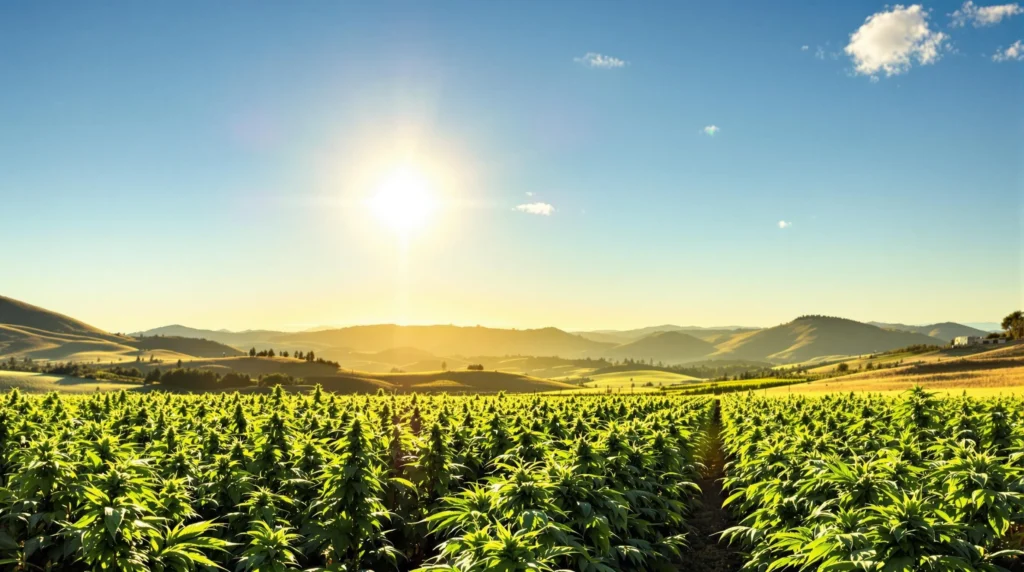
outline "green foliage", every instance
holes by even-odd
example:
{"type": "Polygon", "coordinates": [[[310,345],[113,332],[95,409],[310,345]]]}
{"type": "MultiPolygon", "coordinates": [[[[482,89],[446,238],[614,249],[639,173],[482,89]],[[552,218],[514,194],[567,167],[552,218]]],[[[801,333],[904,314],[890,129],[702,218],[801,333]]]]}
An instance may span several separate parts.
{"type": "Polygon", "coordinates": [[[1004,318],[1001,324],[1003,329],[1011,339],[1024,339],[1024,312],[1019,310],[1013,312],[1004,318]]]}
{"type": "MultiPolygon", "coordinates": [[[[412,395],[338,396],[319,389],[306,394],[288,393],[279,384],[269,393],[138,393],[26,396],[14,391],[0,398],[0,568],[22,570],[227,570],[244,571],[327,570],[652,570],[672,567],[683,545],[688,520],[700,498],[694,452],[713,411],[710,399],[666,396],[619,397],[506,395],[461,397],[412,395]]],[[[205,371],[176,369],[162,374],[160,383],[210,382],[205,371]]]]}
{"type": "Polygon", "coordinates": [[[723,533],[724,540],[741,544],[751,550],[747,570],[921,570],[1000,571],[1000,560],[1012,557],[1010,531],[1024,525],[1024,462],[1024,404],[1020,399],[976,400],[965,398],[940,399],[917,388],[897,400],[860,394],[770,399],[748,396],[727,398],[722,407],[726,447],[733,458],[725,485],[732,492],[726,503],[742,521],[723,533]]]}

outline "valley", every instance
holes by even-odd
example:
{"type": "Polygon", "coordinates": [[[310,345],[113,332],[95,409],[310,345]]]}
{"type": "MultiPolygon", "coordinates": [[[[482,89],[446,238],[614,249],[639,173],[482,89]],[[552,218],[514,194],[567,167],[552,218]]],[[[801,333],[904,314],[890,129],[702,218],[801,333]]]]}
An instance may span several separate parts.
{"type": "Polygon", "coordinates": [[[828,316],[803,316],[773,327],[698,328],[666,325],[627,331],[570,332],[551,327],[521,330],[480,327],[371,325],[297,332],[267,330],[229,331],[167,326],[131,334],[111,333],[68,316],[13,299],[0,297],[0,360],[7,372],[0,385],[31,391],[81,392],[127,389],[246,390],[244,379],[257,391],[271,383],[282,383],[300,392],[318,385],[335,392],[437,392],[462,393],[525,392],[638,393],[669,390],[724,391],[755,386],[730,382],[761,378],[808,381],[800,384],[764,382],[768,392],[897,391],[922,383],[937,390],[1013,388],[1024,384],[1024,360],[1017,344],[953,348],[940,336],[989,334],[960,324],[944,323],[918,327],[880,323],[870,324],[828,316]],[[192,382],[185,388],[161,383],[160,376],[177,369],[194,371],[212,379],[236,375],[221,389],[192,382]]]}

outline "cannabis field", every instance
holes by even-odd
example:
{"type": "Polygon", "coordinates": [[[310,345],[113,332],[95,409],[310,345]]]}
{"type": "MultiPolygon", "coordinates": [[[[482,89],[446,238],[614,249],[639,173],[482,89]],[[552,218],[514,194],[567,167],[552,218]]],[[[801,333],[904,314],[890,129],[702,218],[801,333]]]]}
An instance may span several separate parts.
{"type": "Polygon", "coordinates": [[[939,400],[918,388],[897,399],[846,394],[794,399],[739,397],[723,401],[724,441],[732,459],[725,485],[733,493],[726,501],[744,521],[724,533],[724,540],[737,542],[751,550],[746,567],[752,570],[934,570],[938,571],[999,570],[1001,565],[1020,567],[1014,557],[1024,538],[1024,401],[1017,399],[976,400],[964,397],[939,400]]]}
{"type": "Polygon", "coordinates": [[[721,398],[646,394],[635,396],[340,396],[320,391],[292,395],[279,389],[267,394],[175,394],[165,393],[23,396],[14,391],[0,396],[0,566],[4,570],[349,570],[542,571],[694,570],[693,545],[708,536],[692,525],[702,510],[703,466],[710,456],[726,454],[727,505],[737,526],[721,530],[719,546],[739,552],[750,570],[990,570],[1012,566],[1024,522],[1024,422],[1020,400],[936,399],[920,391],[897,399],[865,396],[761,398],[738,394],[721,398]]]}

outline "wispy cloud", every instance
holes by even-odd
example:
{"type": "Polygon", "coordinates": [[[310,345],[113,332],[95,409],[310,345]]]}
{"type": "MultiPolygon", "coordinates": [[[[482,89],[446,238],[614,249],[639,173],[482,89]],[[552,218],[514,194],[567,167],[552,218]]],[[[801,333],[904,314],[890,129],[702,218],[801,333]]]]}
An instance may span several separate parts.
{"type": "Polygon", "coordinates": [[[941,57],[941,50],[948,44],[948,36],[941,32],[930,30],[928,23],[928,13],[919,5],[905,6],[897,5],[890,10],[876,13],[868,17],[863,25],[851,34],[849,43],[843,51],[852,58],[856,74],[878,77],[879,72],[891,76],[906,73],[914,63],[925,65],[938,61],[941,57]]]}
{"type": "Polygon", "coordinates": [[[720,128],[715,125],[709,125],[704,127],[701,131],[705,134],[713,137],[720,132],[720,128]]]}
{"type": "Polygon", "coordinates": [[[587,67],[603,69],[612,69],[625,67],[628,63],[624,60],[615,57],[593,52],[588,52],[583,56],[574,58],[574,61],[587,67]]]}
{"type": "Polygon", "coordinates": [[[529,214],[545,216],[550,216],[555,210],[552,204],[541,202],[530,203],[516,205],[515,210],[529,214]]]}
{"type": "Polygon", "coordinates": [[[800,51],[808,51],[810,47],[808,46],[810,45],[802,45],[800,49],[802,50],[800,51]]]}
{"type": "Polygon", "coordinates": [[[790,221],[780,220],[778,223],[778,228],[781,229],[786,229],[791,227],[793,223],[790,221]]]}
{"type": "Polygon", "coordinates": [[[1017,40],[1010,46],[1004,50],[1001,48],[992,55],[992,60],[997,62],[1016,61],[1024,61],[1024,42],[1017,40]]]}
{"type": "Polygon", "coordinates": [[[528,197],[530,197],[534,196],[534,193],[530,191],[528,191],[524,194],[528,197]]]}
{"type": "Polygon", "coordinates": [[[1024,9],[1017,3],[978,7],[972,0],[967,0],[959,9],[950,14],[952,21],[950,26],[956,28],[965,26],[969,21],[975,27],[992,26],[1007,18],[1024,13],[1024,9]]]}

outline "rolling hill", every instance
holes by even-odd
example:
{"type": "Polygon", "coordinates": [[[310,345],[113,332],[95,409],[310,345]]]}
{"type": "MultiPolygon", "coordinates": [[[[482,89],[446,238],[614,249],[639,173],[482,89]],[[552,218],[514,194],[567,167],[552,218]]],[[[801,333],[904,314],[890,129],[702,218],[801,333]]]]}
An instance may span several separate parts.
{"type": "Polygon", "coordinates": [[[956,337],[963,336],[976,336],[983,337],[987,336],[989,332],[957,323],[951,322],[946,322],[928,325],[917,326],[893,323],[869,322],[869,324],[889,330],[896,330],[921,334],[936,338],[944,343],[948,343],[956,337]]]}
{"type": "Polygon", "coordinates": [[[350,351],[377,352],[402,348],[414,348],[438,356],[457,356],[556,355],[564,357],[582,357],[586,355],[597,355],[616,344],[598,342],[555,328],[526,329],[522,330],[442,325],[426,326],[403,326],[388,324],[345,327],[337,329],[298,332],[278,332],[263,330],[240,332],[228,332],[187,328],[182,326],[168,326],[140,333],[146,337],[157,334],[205,338],[243,349],[251,347],[293,351],[311,349],[329,359],[343,359],[350,351]]]}
{"type": "Polygon", "coordinates": [[[140,350],[165,350],[201,358],[242,356],[243,352],[235,348],[212,340],[174,336],[155,336],[136,339],[126,342],[125,344],[140,350]]]}
{"type": "Polygon", "coordinates": [[[119,343],[130,338],[109,333],[70,317],[0,295],[0,324],[22,327],[31,331],[41,331],[53,334],[74,336],[84,338],[104,340],[119,343]]]}
{"type": "Polygon", "coordinates": [[[884,329],[872,325],[841,318],[818,316],[804,316],[785,324],[739,335],[718,346],[714,357],[741,359],[766,360],[776,362],[799,362],[825,356],[849,356],[890,350],[913,345],[937,345],[945,342],[923,334],[884,329]]]}
{"type": "Polygon", "coordinates": [[[268,347],[267,342],[288,334],[288,332],[269,330],[249,330],[238,332],[234,332],[226,330],[212,330],[200,329],[179,325],[170,325],[130,334],[135,337],[143,337],[164,336],[206,339],[239,348],[247,348],[258,345],[268,347]]]}
{"type": "Polygon", "coordinates": [[[758,329],[738,326],[712,327],[708,328],[696,326],[679,326],[666,324],[658,326],[653,326],[628,330],[602,330],[573,332],[573,333],[594,341],[621,344],[640,339],[656,333],[665,332],[683,332],[704,340],[713,343],[738,333],[758,329]]]}
{"type": "Polygon", "coordinates": [[[663,331],[653,333],[637,340],[619,345],[604,352],[603,357],[614,359],[631,359],[676,364],[701,359],[716,351],[715,346],[686,333],[679,331],[663,331]]]}
{"type": "Polygon", "coordinates": [[[33,359],[56,361],[70,360],[82,362],[108,361],[113,362],[144,355],[152,355],[161,359],[174,360],[192,357],[205,357],[241,355],[237,349],[212,341],[180,337],[157,337],[138,339],[128,336],[110,333],[62,314],[6,297],[0,296],[0,357],[25,357],[33,359]]]}

